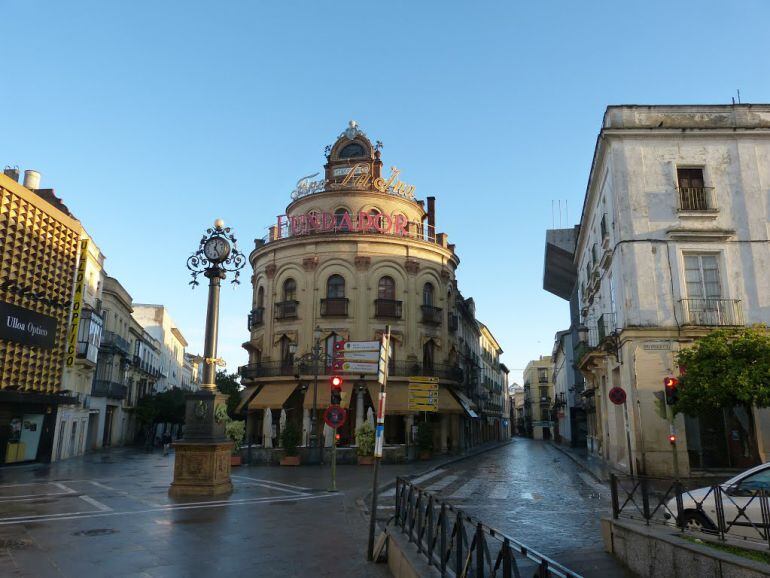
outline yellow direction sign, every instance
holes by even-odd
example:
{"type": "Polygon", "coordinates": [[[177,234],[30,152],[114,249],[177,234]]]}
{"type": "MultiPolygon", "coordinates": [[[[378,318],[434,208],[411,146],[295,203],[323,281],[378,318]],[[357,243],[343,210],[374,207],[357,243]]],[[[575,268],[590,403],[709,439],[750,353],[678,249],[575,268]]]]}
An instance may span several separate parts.
{"type": "Polygon", "coordinates": [[[409,376],[409,383],[423,383],[438,384],[440,380],[436,377],[414,376],[409,376]]]}
{"type": "Polygon", "coordinates": [[[437,384],[413,383],[409,383],[409,392],[421,391],[425,391],[427,392],[438,391],[439,388],[437,384]]]}
{"type": "Polygon", "coordinates": [[[423,381],[411,382],[415,378],[410,378],[408,390],[408,407],[410,411],[421,411],[438,412],[438,398],[439,392],[438,379],[434,378],[421,378],[429,381],[423,381]]]}

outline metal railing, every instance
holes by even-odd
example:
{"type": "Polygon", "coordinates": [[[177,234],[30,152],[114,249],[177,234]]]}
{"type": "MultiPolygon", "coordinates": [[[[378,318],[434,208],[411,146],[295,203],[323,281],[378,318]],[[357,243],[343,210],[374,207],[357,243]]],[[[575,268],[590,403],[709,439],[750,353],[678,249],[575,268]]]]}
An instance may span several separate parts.
{"type": "Polygon", "coordinates": [[[442,308],[441,308],[425,304],[421,306],[422,316],[422,323],[434,325],[440,325],[442,322],[442,308]]]}
{"type": "Polygon", "coordinates": [[[95,397],[104,397],[116,399],[124,399],[127,394],[127,387],[125,385],[107,380],[94,380],[92,387],[92,391],[91,395],[95,397]]]}
{"type": "Polygon", "coordinates": [[[717,209],[713,193],[713,187],[678,187],[678,210],[683,211],[699,211],[703,212],[716,211],[717,209]]]}
{"type": "Polygon", "coordinates": [[[611,474],[610,479],[613,519],[632,519],[642,521],[647,525],[658,524],[677,527],[683,532],[687,530],[703,532],[717,537],[721,540],[733,539],[761,543],[770,549],[770,488],[760,483],[729,486],[695,479],[682,480],[661,478],[623,476],[611,474]]]}
{"type": "Polygon", "coordinates": [[[101,345],[105,347],[112,347],[126,354],[130,354],[130,344],[126,339],[111,331],[104,331],[102,334],[101,345]]]}
{"type": "MultiPolygon", "coordinates": [[[[238,367],[238,372],[241,377],[245,379],[255,379],[265,377],[293,376],[298,373],[305,374],[312,370],[312,366],[306,371],[302,371],[303,368],[295,365],[293,361],[276,361],[274,362],[262,362],[249,364],[238,367]]],[[[327,368],[321,364],[319,366],[319,374],[327,374],[327,368]]]]}
{"type": "Polygon", "coordinates": [[[295,300],[286,300],[288,301],[279,302],[275,303],[275,307],[276,313],[275,312],[276,319],[281,319],[296,318],[298,315],[298,308],[299,302],[295,300]]]}
{"type": "Polygon", "coordinates": [[[337,316],[344,317],[348,316],[348,308],[349,298],[322,298],[320,304],[320,312],[322,316],[337,316]]]}
{"type": "Polygon", "coordinates": [[[464,376],[462,368],[456,365],[444,364],[423,364],[411,361],[392,361],[389,365],[389,375],[397,377],[422,376],[443,378],[460,382],[464,376]]]}
{"type": "Polygon", "coordinates": [[[719,326],[739,326],[744,324],[741,301],[732,299],[680,299],[682,308],[684,325],[719,326]]]}
{"type": "MultiPolygon", "coordinates": [[[[238,372],[241,377],[247,379],[301,375],[312,375],[314,370],[312,362],[295,362],[267,361],[245,365],[238,368],[238,372]]],[[[456,365],[444,364],[425,365],[420,363],[408,361],[392,361],[389,365],[389,375],[396,377],[423,376],[434,377],[461,382],[464,376],[462,368],[456,365]]],[[[335,371],[331,364],[322,360],[318,365],[319,375],[332,375],[335,371]]]]}
{"type": "Polygon", "coordinates": [[[402,318],[402,310],[403,302],[399,300],[385,299],[375,299],[375,317],[382,318],[402,318]]]}
{"type": "Polygon", "coordinates": [[[449,576],[473,578],[495,577],[510,578],[522,576],[522,572],[543,578],[553,576],[579,578],[579,574],[458,509],[399,476],[396,481],[396,507],[393,522],[416,546],[420,554],[445,577],[449,576]]]}

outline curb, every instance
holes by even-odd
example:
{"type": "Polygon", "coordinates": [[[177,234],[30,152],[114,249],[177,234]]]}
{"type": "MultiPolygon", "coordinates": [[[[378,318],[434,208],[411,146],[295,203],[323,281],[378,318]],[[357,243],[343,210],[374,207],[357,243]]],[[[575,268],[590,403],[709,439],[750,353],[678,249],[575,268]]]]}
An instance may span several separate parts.
{"type": "Polygon", "coordinates": [[[603,479],[598,475],[584,462],[579,458],[560,446],[551,440],[548,445],[557,450],[564,455],[568,457],[577,465],[582,469],[592,476],[596,481],[602,484],[605,484],[609,482],[609,479],[603,479]]]}

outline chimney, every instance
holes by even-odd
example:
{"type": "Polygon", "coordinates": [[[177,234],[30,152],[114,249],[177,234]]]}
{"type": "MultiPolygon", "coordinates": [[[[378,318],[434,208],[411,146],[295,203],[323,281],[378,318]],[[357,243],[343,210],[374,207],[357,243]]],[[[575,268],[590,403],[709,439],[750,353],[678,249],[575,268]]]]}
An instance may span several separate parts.
{"type": "Polygon", "coordinates": [[[36,190],[40,188],[40,173],[36,171],[32,170],[24,170],[24,180],[23,185],[27,188],[31,190],[36,190]]]}
{"type": "Polygon", "coordinates": [[[12,166],[6,166],[4,170],[4,175],[12,179],[17,182],[19,181],[19,176],[20,174],[18,166],[10,167],[12,166]]]}
{"type": "Polygon", "coordinates": [[[427,201],[428,236],[430,241],[435,240],[435,197],[431,196],[427,196],[427,201]]]}

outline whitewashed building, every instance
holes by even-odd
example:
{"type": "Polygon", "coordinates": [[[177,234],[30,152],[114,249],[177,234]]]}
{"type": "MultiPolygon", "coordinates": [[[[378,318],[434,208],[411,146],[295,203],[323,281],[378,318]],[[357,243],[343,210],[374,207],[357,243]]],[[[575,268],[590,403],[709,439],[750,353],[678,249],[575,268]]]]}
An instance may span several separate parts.
{"type": "Polygon", "coordinates": [[[715,327],[770,322],[770,249],[768,242],[770,211],[770,105],[742,105],[714,106],[608,106],[597,141],[583,208],[574,259],[581,319],[588,329],[588,342],[575,361],[587,380],[585,396],[592,399],[596,419],[589,419],[588,447],[618,469],[651,475],[673,475],[675,450],[681,475],[708,468],[741,468],[770,459],[770,426],[765,409],[749,415],[736,408],[697,418],[677,416],[674,424],[678,438],[676,445],[669,444],[669,426],[658,400],[665,376],[678,374],[674,354],[715,327]],[[612,387],[622,388],[628,400],[617,406],[607,398],[612,387]]]}
{"type": "Polygon", "coordinates": [[[133,309],[135,318],[151,336],[158,340],[160,349],[160,374],[154,389],[158,392],[173,388],[181,388],[184,382],[184,360],[185,350],[188,344],[183,335],[174,322],[165,306],[152,304],[134,304],[133,309]]]}

